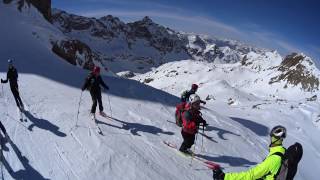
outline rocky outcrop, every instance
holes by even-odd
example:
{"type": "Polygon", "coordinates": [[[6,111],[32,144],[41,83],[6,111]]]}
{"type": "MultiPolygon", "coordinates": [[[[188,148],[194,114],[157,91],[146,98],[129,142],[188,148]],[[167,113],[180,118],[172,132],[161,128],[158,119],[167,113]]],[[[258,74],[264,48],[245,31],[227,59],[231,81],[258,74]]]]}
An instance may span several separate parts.
{"type": "Polygon", "coordinates": [[[99,19],[93,18],[89,18],[81,16],[66,13],[65,11],[57,10],[58,9],[53,9],[52,20],[55,25],[63,32],[65,33],[69,33],[75,31],[86,31],[90,33],[90,35],[107,40],[109,40],[113,38],[118,37],[120,34],[125,32],[125,24],[119,20],[119,19],[112,16],[111,15],[105,16],[99,19]]]}
{"type": "Polygon", "coordinates": [[[173,51],[178,52],[185,51],[185,46],[184,42],[180,39],[176,32],[168,28],[166,28],[153,22],[153,21],[147,16],[142,19],[143,20],[126,24],[128,25],[130,30],[127,34],[129,39],[144,39],[146,40],[151,44],[149,45],[159,50],[160,52],[165,53],[171,52],[173,51]]]}
{"type": "Polygon", "coordinates": [[[76,65],[78,65],[86,69],[91,70],[94,66],[94,65],[93,61],[96,60],[100,61],[100,60],[96,54],[90,49],[90,47],[78,40],[61,40],[63,41],[52,42],[52,51],[59,56],[67,61],[71,64],[76,65]]]}
{"type": "Polygon", "coordinates": [[[319,88],[319,80],[312,71],[312,69],[317,69],[311,67],[315,65],[314,64],[311,60],[311,59],[303,55],[295,53],[292,54],[287,56],[286,56],[278,68],[278,71],[282,72],[278,76],[271,78],[269,84],[272,84],[280,81],[284,81],[288,83],[285,85],[285,89],[288,85],[295,85],[301,84],[303,90],[308,91],[318,90],[319,88]]]}

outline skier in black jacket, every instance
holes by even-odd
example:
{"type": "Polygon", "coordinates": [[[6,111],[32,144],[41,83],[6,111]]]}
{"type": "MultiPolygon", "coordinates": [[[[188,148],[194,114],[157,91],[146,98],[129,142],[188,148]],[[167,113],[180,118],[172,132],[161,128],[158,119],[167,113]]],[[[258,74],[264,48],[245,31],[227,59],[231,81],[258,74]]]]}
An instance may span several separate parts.
{"type": "Polygon", "coordinates": [[[99,105],[100,115],[105,116],[105,114],[103,111],[103,106],[102,102],[101,89],[100,85],[104,87],[107,90],[109,90],[109,87],[105,84],[100,75],[100,68],[96,66],[93,70],[88,76],[85,81],[84,86],[83,84],[82,91],[86,90],[87,88],[90,92],[92,99],[93,102],[91,110],[91,115],[95,120],[95,115],[97,103],[98,101],[99,105]]]}
{"type": "MultiPolygon", "coordinates": [[[[198,89],[198,85],[196,84],[192,84],[191,89],[189,90],[185,90],[181,95],[181,102],[189,102],[189,99],[190,95],[195,94],[198,89]]],[[[202,100],[200,102],[204,104],[206,104],[206,102],[202,100]]]]}
{"type": "Polygon", "coordinates": [[[13,65],[12,59],[11,61],[9,58],[8,62],[9,66],[7,74],[7,79],[5,80],[1,79],[1,83],[7,83],[9,80],[10,86],[10,88],[13,95],[15,99],[17,105],[20,110],[24,110],[24,106],[21,99],[19,94],[18,83],[18,74],[17,70],[13,65]]]}

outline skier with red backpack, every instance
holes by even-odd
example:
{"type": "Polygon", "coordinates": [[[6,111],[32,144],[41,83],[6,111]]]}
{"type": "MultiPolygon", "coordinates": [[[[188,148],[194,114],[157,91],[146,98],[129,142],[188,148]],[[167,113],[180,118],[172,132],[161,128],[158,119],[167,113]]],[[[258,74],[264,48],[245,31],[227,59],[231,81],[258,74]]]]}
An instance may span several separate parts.
{"type": "Polygon", "coordinates": [[[100,68],[97,66],[95,66],[86,79],[84,84],[82,88],[82,92],[83,91],[86,89],[88,89],[92,98],[93,103],[92,105],[91,112],[91,116],[94,120],[95,119],[95,115],[97,103],[99,104],[100,115],[105,116],[105,114],[103,111],[103,106],[102,102],[101,89],[100,85],[107,90],[109,90],[109,87],[105,84],[100,75],[100,68]]]}
{"type": "Polygon", "coordinates": [[[213,169],[213,180],[237,180],[241,179],[248,180],[256,180],[260,179],[265,180],[293,180],[296,173],[298,164],[302,157],[303,153],[302,145],[298,143],[292,144],[287,150],[282,146],[283,141],[286,136],[286,128],[282,126],[275,126],[270,133],[271,142],[269,151],[269,155],[265,158],[263,162],[248,170],[243,172],[228,173],[224,173],[220,168],[213,169]]]}
{"type": "MultiPolygon", "coordinates": [[[[198,85],[196,84],[192,84],[191,89],[189,90],[184,91],[181,96],[181,103],[177,104],[176,107],[175,117],[176,119],[176,124],[180,127],[182,127],[182,120],[181,115],[184,110],[184,108],[190,100],[190,96],[195,94],[198,88],[198,85]]],[[[206,102],[202,100],[200,100],[200,103],[206,104],[206,102]]]]}
{"type": "Polygon", "coordinates": [[[185,105],[184,110],[181,115],[182,121],[182,128],[181,133],[183,138],[183,142],[180,147],[179,150],[184,153],[190,153],[190,149],[194,143],[196,134],[201,123],[204,127],[205,126],[207,125],[206,121],[202,118],[200,110],[200,104],[201,100],[199,96],[193,93],[190,97],[190,102],[185,105]]]}

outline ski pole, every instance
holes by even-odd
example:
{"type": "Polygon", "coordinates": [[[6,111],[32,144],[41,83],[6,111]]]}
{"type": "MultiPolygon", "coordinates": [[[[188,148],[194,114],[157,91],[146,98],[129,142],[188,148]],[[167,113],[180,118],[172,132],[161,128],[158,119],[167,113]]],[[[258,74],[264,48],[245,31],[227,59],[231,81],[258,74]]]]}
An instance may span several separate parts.
{"type": "Polygon", "coordinates": [[[71,132],[73,128],[77,128],[78,126],[77,122],[78,123],[79,116],[78,118],[80,111],[80,106],[81,104],[83,91],[81,91],[80,99],[79,100],[77,113],[76,118],[76,122],[74,127],[70,129],[71,132]]]}
{"type": "Polygon", "coordinates": [[[3,138],[5,137],[0,137],[1,139],[0,141],[1,145],[1,174],[2,180],[4,180],[3,166],[4,159],[3,150],[2,143],[2,138],[3,138]]]}
{"type": "MultiPolygon", "coordinates": [[[[203,152],[204,148],[203,147],[204,138],[202,134],[202,136],[201,148],[201,152],[203,152]]],[[[204,126],[203,124],[202,131],[204,135],[204,126]]]]}
{"type": "Polygon", "coordinates": [[[191,159],[190,166],[192,166],[193,159],[195,155],[195,150],[197,138],[198,133],[196,133],[194,144],[194,146],[191,159]]]}
{"type": "Polygon", "coordinates": [[[1,82],[2,93],[1,91],[1,96],[4,97],[4,93],[3,84],[1,82]]]}
{"type": "Polygon", "coordinates": [[[110,111],[111,118],[113,118],[112,114],[112,110],[110,100],[109,94],[106,95],[108,95],[108,99],[110,111]]]}

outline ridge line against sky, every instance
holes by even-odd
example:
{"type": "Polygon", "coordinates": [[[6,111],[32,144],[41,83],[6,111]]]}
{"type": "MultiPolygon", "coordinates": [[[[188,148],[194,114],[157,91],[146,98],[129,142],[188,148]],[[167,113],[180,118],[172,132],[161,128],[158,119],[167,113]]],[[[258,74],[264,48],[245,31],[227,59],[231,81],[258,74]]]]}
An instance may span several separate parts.
{"type": "Polygon", "coordinates": [[[240,0],[236,1],[197,0],[197,4],[190,0],[179,0],[172,2],[165,0],[155,0],[151,1],[145,0],[137,0],[133,1],[127,0],[68,0],[67,2],[63,0],[52,0],[53,7],[67,11],[67,12],[89,17],[100,17],[110,15],[118,17],[125,22],[131,22],[141,20],[144,16],[148,16],[155,22],[177,31],[191,32],[199,34],[205,34],[219,38],[233,39],[259,47],[279,51],[282,55],[286,55],[292,52],[302,52],[307,55],[312,57],[319,66],[320,62],[320,39],[316,37],[320,25],[312,22],[311,18],[317,19],[317,17],[306,16],[315,12],[306,5],[312,6],[315,2],[320,8],[320,2],[314,1],[284,0],[279,3],[274,0],[270,0],[270,5],[257,1],[240,0]],[[302,13],[306,13],[305,18],[299,19],[302,13]],[[301,11],[297,14],[294,11],[301,7],[301,11]],[[302,25],[308,24],[310,20],[310,27],[303,27],[302,25]],[[289,13],[288,17],[285,17],[284,13],[289,13]],[[259,11],[266,11],[266,13],[259,13],[259,11]],[[288,6],[284,2],[290,3],[288,6]]]}

